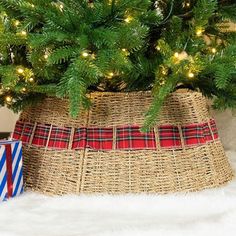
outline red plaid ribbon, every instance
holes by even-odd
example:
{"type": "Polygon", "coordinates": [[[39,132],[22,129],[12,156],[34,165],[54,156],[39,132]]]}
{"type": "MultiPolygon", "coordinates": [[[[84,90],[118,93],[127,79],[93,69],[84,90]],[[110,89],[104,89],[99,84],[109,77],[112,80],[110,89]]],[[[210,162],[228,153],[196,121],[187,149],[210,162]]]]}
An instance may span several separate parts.
{"type": "Polygon", "coordinates": [[[158,128],[159,134],[160,145],[161,147],[172,148],[180,148],[181,146],[181,137],[179,132],[179,128],[175,126],[167,125],[163,125],[158,128]]]}
{"type": "Polygon", "coordinates": [[[138,126],[126,126],[128,127],[123,127],[117,128],[116,147],[118,149],[154,149],[156,148],[156,144],[154,130],[150,131],[152,132],[144,133],[140,132],[140,127],[138,126]]]}
{"type": "MultiPolygon", "coordinates": [[[[50,131],[50,125],[46,125],[38,124],[36,127],[34,134],[34,136],[32,142],[33,145],[42,146],[46,146],[50,131]]],[[[24,140],[24,133],[23,133],[20,140],[24,140]]],[[[19,126],[21,127],[21,123],[19,126]]],[[[15,138],[14,136],[13,134],[13,138],[15,138]]],[[[16,125],[17,127],[17,124],[16,125]]]]}
{"type": "MultiPolygon", "coordinates": [[[[219,138],[215,122],[214,120],[210,120],[209,123],[196,124],[192,124],[180,127],[169,125],[162,125],[157,128],[157,134],[152,130],[147,133],[142,133],[139,126],[130,126],[111,128],[78,128],[74,130],[72,149],[81,149],[88,148],[98,150],[110,150],[114,149],[123,150],[153,149],[157,148],[156,140],[159,140],[159,144],[160,148],[178,149],[182,148],[181,134],[185,146],[203,145],[219,138]],[[154,138],[158,134],[158,139],[154,138]]],[[[34,125],[30,123],[25,123],[22,121],[18,121],[12,138],[21,140],[23,143],[28,144],[32,138],[32,145],[33,145],[55,149],[68,149],[72,133],[72,128],[68,127],[58,127],[49,125],[37,124],[34,128],[34,125]],[[33,137],[30,136],[34,133],[33,137]]]]}
{"type": "Polygon", "coordinates": [[[68,149],[70,138],[71,132],[71,128],[60,128],[53,126],[51,132],[49,141],[48,146],[48,147],[53,148],[59,148],[68,149]]]}

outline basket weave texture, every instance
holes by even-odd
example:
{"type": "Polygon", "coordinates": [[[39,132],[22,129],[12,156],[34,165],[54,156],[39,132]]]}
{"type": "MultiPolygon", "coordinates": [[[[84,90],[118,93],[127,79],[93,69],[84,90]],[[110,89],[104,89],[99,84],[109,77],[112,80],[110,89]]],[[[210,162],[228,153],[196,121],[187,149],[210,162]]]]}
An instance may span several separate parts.
{"type": "Polygon", "coordinates": [[[33,129],[27,134],[28,140],[23,149],[24,161],[24,177],[26,188],[43,193],[52,194],[109,193],[161,193],[198,191],[204,189],[224,185],[232,179],[233,173],[220,141],[211,130],[212,140],[196,145],[186,145],[182,127],[191,124],[210,124],[211,118],[208,112],[205,98],[199,92],[175,92],[168,97],[163,107],[154,130],[156,149],[118,149],[116,145],[117,139],[113,137],[113,144],[111,150],[97,150],[87,146],[81,149],[73,149],[73,139],[75,131],[78,127],[103,128],[112,128],[115,136],[117,127],[134,125],[143,126],[144,116],[152,101],[151,92],[133,92],[131,93],[93,93],[89,95],[93,104],[90,110],[83,111],[77,119],[72,119],[68,113],[68,103],[67,99],[48,98],[42,103],[21,113],[20,122],[35,124],[33,129]],[[63,149],[48,148],[49,139],[44,146],[33,145],[32,141],[37,124],[46,124],[52,127],[71,127],[71,132],[68,147],[63,149]],[[158,132],[158,127],[168,124],[177,127],[180,135],[181,147],[161,148],[158,132]]]}

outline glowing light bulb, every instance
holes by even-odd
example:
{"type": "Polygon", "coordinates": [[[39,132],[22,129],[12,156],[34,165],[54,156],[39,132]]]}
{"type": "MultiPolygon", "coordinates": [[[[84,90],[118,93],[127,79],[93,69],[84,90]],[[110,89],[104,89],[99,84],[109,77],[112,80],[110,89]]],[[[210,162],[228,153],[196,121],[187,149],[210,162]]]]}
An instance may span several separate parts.
{"type": "Polygon", "coordinates": [[[63,12],[64,6],[63,4],[59,4],[59,8],[61,12],[62,10],[63,12]]]}
{"type": "Polygon", "coordinates": [[[195,75],[191,72],[189,72],[188,75],[189,78],[194,78],[195,75]]]}
{"type": "Polygon", "coordinates": [[[24,69],[22,68],[18,68],[17,71],[19,74],[23,74],[24,73],[24,69]]]}
{"type": "Polygon", "coordinates": [[[24,87],[20,90],[24,93],[26,92],[26,88],[24,87]]]}
{"type": "Polygon", "coordinates": [[[161,49],[158,45],[156,48],[159,52],[161,49]]]}
{"type": "Polygon", "coordinates": [[[188,1],[186,4],[186,7],[190,7],[190,3],[188,1]]]}
{"type": "Polygon", "coordinates": [[[163,68],[161,71],[161,72],[163,75],[167,75],[168,71],[166,68],[163,68]]]}
{"type": "Polygon", "coordinates": [[[89,55],[89,53],[87,52],[83,52],[82,55],[84,58],[88,57],[89,55]]]}
{"type": "Polygon", "coordinates": [[[24,36],[28,35],[27,34],[27,32],[25,31],[21,31],[21,35],[24,36]]]}
{"type": "Polygon", "coordinates": [[[49,55],[47,54],[45,54],[44,57],[46,59],[48,59],[49,55]]]}
{"type": "Polygon", "coordinates": [[[212,48],[211,50],[214,55],[217,51],[216,48],[212,48]]]}
{"type": "Polygon", "coordinates": [[[14,24],[16,27],[19,26],[20,22],[21,21],[17,20],[14,22],[14,24]]]}
{"type": "Polygon", "coordinates": [[[175,58],[179,58],[179,53],[177,52],[175,52],[174,55],[175,58]]]}
{"type": "Polygon", "coordinates": [[[13,99],[11,96],[7,96],[6,95],[5,100],[7,103],[11,103],[13,99]]]}
{"type": "Polygon", "coordinates": [[[34,78],[30,77],[32,78],[29,78],[29,82],[33,83],[34,82],[34,78]]]}
{"type": "Polygon", "coordinates": [[[203,32],[203,30],[201,29],[197,29],[196,34],[198,36],[202,36],[203,32]]]}
{"type": "Polygon", "coordinates": [[[126,23],[130,23],[131,22],[133,18],[131,16],[127,16],[124,20],[126,23]]]}
{"type": "Polygon", "coordinates": [[[113,71],[112,73],[111,71],[109,74],[108,72],[108,77],[112,78],[114,75],[113,71]]]}
{"type": "Polygon", "coordinates": [[[31,4],[31,7],[34,8],[36,6],[33,4],[31,4]]]}
{"type": "Polygon", "coordinates": [[[123,48],[122,50],[123,52],[127,52],[127,49],[123,48]]]}

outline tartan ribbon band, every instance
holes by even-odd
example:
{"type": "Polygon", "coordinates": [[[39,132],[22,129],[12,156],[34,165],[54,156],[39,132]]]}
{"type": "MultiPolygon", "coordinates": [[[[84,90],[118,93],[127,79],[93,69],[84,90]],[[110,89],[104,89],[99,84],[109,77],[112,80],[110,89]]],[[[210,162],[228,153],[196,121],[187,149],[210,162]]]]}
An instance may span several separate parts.
{"type": "Polygon", "coordinates": [[[127,126],[111,128],[99,128],[93,127],[83,128],[59,127],[51,125],[18,121],[16,124],[15,129],[12,138],[20,140],[25,144],[27,144],[54,149],[74,149],[76,150],[88,148],[98,150],[130,150],[155,149],[160,148],[165,149],[181,149],[184,147],[199,146],[215,140],[219,138],[215,121],[213,119],[205,123],[188,125],[179,127],[171,125],[162,125],[146,133],[142,133],[139,126],[127,126]]]}

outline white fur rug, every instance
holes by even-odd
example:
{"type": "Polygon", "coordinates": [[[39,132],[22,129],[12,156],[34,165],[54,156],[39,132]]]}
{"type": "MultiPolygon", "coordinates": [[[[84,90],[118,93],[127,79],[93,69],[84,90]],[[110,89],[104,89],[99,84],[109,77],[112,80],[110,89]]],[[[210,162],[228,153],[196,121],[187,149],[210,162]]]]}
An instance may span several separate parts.
{"type": "MultiPolygon", "coordinates": [[[[163,196],[145,195],[99,196],[80,196],[48,197],[32,193],[26,193],[20,197],[0,204],[0,236],[142,236],[182,236],[186,235],[191,236],[212,236],[232,236],[236,235],[236,178],[233,182],[222,188],[204,191],[199,193],[167,195],[163,196]]],[[[236,118],[233,118],[228,112],[217,116],[218,126],[229,157],[236,171],[236,118]]]]}

